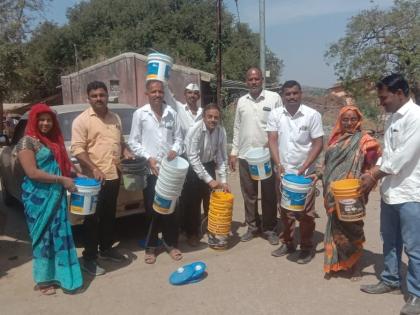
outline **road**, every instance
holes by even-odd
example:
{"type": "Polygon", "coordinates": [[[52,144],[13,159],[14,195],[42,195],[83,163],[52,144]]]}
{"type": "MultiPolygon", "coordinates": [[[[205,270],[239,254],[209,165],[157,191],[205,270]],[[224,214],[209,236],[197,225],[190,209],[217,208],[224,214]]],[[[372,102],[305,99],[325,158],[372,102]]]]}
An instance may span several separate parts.
{"type": "MultiPolygon", "coordinates": [[[[351,282],[347,277],[336,277],[326,281],[323,277],[323,236],[326,220],[321,198],[317,198],[317,208],[321,218],[317,220],[315,239],[317,243],[315,259],[308,265],[299,265],[294,262],[296,255],[279,258],[270,257],[270,252],[275,248],[261,238],[256,238],[246,243],[239,242],[239,236],[247,229],[240,223],[244,221],[243,202],[239,187],[238,174],[234,173],[229,178],[235,197],[232,247],[225,251],[217,251],[207,248],[205,243],[197,250],[188,247],[183,237],[179,242],[184,254],[182,262],[173,262],[165,252],[159,255],[155,265],[148,265],[143,262],[144,253],[137,243],[144,233],[143,217],[139,216],[120,219],[117,224],[116,246],[130,257],[130,262],[123,265],[103,263],[108,272],[104,276],[93,278],[85,275],[85,292],[74,295],[66,295],[59,290],[55,296],[42,296],[33,290],[31,249],[21,207],[7,208],[0,200],[0,207],[7,216],[6,234],[0,237],[0,314],[171,314],[285,314],[350,314],[377,314],[390,315],[398,314],[404,302],[403,296],[390,294],[375,296],[365,294],[359,291],[360,284],[373,283],[382,269],[381,243],[379,233],[379,195],[376,191],[371,195],[365,227],[367,241],[363,258],[363,279],[359,282],[351,282]],[[208,276],[199,283],[176,287],[168,283],[168,276],[181,265],[202,259],[208,266],[208,276]]],[[[74,232],[80,257],[82,249],[80,243],[81,231],[77,227],[74,232]]]]}

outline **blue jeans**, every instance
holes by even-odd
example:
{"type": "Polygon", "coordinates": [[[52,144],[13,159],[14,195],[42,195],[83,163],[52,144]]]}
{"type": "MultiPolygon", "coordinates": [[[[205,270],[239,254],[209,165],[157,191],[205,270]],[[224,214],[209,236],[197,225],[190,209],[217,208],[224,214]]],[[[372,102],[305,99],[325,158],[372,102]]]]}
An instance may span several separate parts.
{"type": "Polygon", "coordinates": [[[410,202],[399,204],[390,205],[381,201],[380,230],[383,242],[384,268],[380,278],[387,284],[394,287],[399,287],[401,284],[401,260],[403,245],[408,258],[407,287],[409,293],[420,298],[420,202],[410,202]]]}

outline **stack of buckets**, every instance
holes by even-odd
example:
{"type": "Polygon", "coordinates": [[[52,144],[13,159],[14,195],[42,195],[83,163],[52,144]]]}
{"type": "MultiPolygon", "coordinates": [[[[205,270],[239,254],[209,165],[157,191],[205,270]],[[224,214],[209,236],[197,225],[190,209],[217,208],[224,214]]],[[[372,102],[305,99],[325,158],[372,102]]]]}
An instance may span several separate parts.
{"type": "Polygon", "coordinates": [[[172,58],[164,54],[158,53],[152,53],[147,56],[147,71],[146,80],[158,80],[164,82],[168,81],[170,74],[172,68],[173,62],[172,58]]]}
{"type": "Polygon", "coordinates": [[[93,178],[81,178],[81,177],[74,180],[77,191],[72,193],[70,197],[70,212],[74,214],[81,215],[91,215],[95,213],[97,201],[97,197],[101,188],[101,182],[93,178]]]}
{"type": "Polygon", "coordinates": [[[249,166],[249,171],[252,179],[257,180],[262,180],[268,178],[272,175],[272,170],[270,158],[270,153],[268,148],[260,147],[252,148],[247,151],[245,155],[245,158],[249,166]]]}
{"type": "Polygon", "coordinates": [[[337,215],[339,220],[349,222],[357,221],[362,220],[366,213],[364,203],[359,192],[358,191],[360,187],[360,179],[342,179],[344,180],[333,181],[330,187],[335,200],[336,206],[337,215]]]}
{"type": "Polygon", "coordinates": [[[313,188],[312,180],[303,176],[296,175],[292,174],[287,174],[282,178],[281,201],[281,207],[290,211],[299,212],[305,210],[306,198],[313,188]]]}
{"type": "Polygon", "coordinates": [[[149,174],[149,170],[146,158],[142,158],[138,159],[131,160],[129,159],[121,161],[121,168],[124,188],[128,191],[136,191],[145,189],[147,185],[147,175],[149,174]]]}
{"type": "Polygon", "coordinates": [[[155,194],[153,208],[155,211],[161,214],[170,214],[174,212],[177,199],[181,194],[188,169],[189,163],[184,159],[180,157],[177,157],[169,162],[167,158],[163,158],[155,188],[155,194]]]}
{"type": "MultiPolygon", "coordinates": [[[[233,194],[227,192],[219,191],[215,191],[211,193],[208,216],[208,231],[215,237],[226,241],[231,229],[233,206],[234,198],[233,194]]],[[[227,246],[227,242],[223,243],[218,246],[214,246],[215,249],[220,248],[224,248],[227,246]]]]}

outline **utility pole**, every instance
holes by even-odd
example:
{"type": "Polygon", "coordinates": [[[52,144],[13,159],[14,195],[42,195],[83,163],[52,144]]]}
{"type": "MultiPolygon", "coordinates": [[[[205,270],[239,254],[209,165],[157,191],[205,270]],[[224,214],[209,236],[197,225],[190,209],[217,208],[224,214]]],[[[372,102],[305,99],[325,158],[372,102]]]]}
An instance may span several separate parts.
{"type": "MultiPolygon", "coordinates": [[[[260,67],[262,74],[262,75],[265,79],[266,74],[266,61],[265,59],[266,55],[265,34],[265,0],[259,0],[259,12],[260,42],[260,67]]],[[[263,84],[265,85],[265,80],[264,80],[263,84]]]]}
{"type": "Polygon", "coordinates": [[[217,46],[216,69],[216,102],[219,107],[222,107],[222,99],[221,95],[222,81],[222,58],[221,43],[222,21],[221,10],[222,12],[222,0],[217,0],[217,27],[216,31],[217,35],[217,46]]]}

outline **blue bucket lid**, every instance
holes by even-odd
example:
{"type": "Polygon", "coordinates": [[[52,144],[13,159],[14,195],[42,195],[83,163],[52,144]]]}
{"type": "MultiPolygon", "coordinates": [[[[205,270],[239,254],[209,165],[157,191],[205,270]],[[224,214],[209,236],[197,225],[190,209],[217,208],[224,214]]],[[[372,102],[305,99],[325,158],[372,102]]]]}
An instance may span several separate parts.
{"type": "Polygon", "coordinates": [[[173,285],[180,285],[185,284],[190,280],[194,273],[194,268],[190,265],[186,265],[184,266],[179,268],[169,276],[169,282],[173,285]]]}
{"type": "Polygon", "coordinates": [[[287,174],[283,177],[286,181],[297,184],[302,184],[306,185],[312,183],[312,179],[311,178],[307,178],[301,175],[289,174],[287,174]]]}
{"type": "Polygon", "coordinates": [[[99,186],[100,185],[100,181],[96,179],[92,178],[88,178],[78,177],[74,179],[75,185],[82,186],[91,187],[95,186],[99,186]]]}
{"type": "Polygon", "coordinates": [[[194,262],[189,265],[190,266],[194,269],[194,272],[192,276],[189,281],[191,283],[200,281],[205,272],[206,268],[206,264],[205,263],[201,261],[196,261],[198,262],[194,262]]]}

